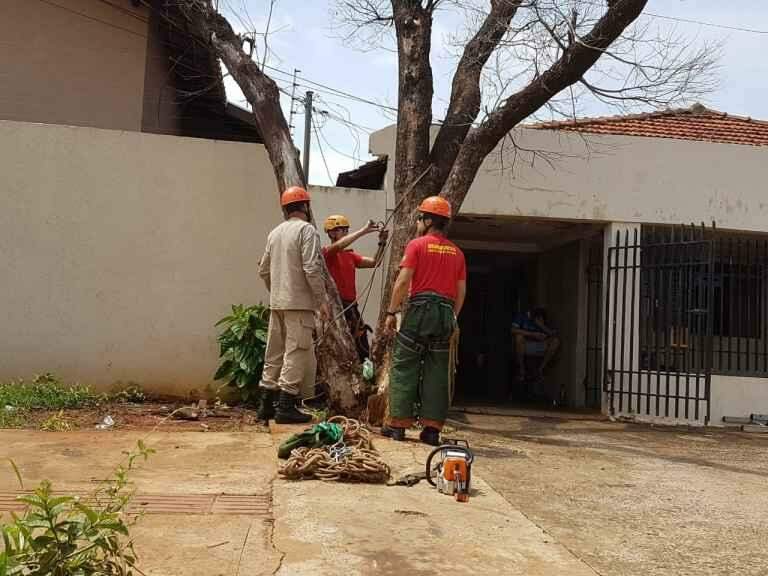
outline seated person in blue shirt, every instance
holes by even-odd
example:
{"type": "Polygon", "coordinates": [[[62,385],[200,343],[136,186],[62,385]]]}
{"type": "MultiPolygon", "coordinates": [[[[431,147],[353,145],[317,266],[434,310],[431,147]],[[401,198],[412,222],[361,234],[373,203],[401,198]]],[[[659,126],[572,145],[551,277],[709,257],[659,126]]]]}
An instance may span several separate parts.
{"type": "Polygon", "coordinates": [[[537,307],[527,312],[517,314],[513,319],[511,331],[514,339],[515,351],[518,369],[517,376],[518,380],[522,382],[526,379],[524,357],[529,356],[544,356],[536,375],[536,380],[542,380],[544,371],[553,358],[560,345],[560,341],[555,330],[547,326],[546,319],[546,310],[541,307],[537,307]]]}

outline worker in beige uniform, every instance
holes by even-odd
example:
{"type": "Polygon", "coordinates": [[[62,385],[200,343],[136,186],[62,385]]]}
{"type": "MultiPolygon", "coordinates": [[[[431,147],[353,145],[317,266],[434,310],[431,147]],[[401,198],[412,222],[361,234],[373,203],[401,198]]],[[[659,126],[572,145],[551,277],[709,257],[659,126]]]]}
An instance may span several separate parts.
{"type": "Polygon", "coordinates": [[[325,288],[323,279],[319,234],[310,222],[310,197],[305,189],[291,186],[281,195],[281,203],[288,219],[272,230],[268,237],[266,249],[259,266],[259,272],[270,293],[270,317],[264,367],[260,384],[262,400],[257,417],[265,422],[273,418],[278,423],[304,423],[311,420],[311,416],[298,410],[297,405],[301,385],[315,365],[313,334],[315,323],[314,314],[318,310],[323,318],[328,318],[328,309],[324,301],[325,288]]]}

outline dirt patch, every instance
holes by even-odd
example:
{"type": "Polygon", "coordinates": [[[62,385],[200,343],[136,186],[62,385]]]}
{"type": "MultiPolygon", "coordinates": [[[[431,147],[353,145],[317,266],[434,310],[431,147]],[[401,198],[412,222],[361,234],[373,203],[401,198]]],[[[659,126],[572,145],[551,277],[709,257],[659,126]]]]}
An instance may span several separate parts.
{"type": "Polygon", "coordinates": [[[21,423],[17,428],[38,430],[53,419],[61,425],[60,430],[82,430],[95,429],[108,415],[115,422],[109,429],[126,430],[149,430],[161,424],[164,431],[226,431],[267,430],[264,426],[257,422],[255,409],[240,407],[221,407],[209,411],[208,415],[197,420],[185,420],[170,416],[174,411],[190,404],[174,400],[157,399],[138,404],[123,402],[106,402],[94,406],[75,409],[53,410],[37,410],[25,412],[19,419],[21,423]]]}

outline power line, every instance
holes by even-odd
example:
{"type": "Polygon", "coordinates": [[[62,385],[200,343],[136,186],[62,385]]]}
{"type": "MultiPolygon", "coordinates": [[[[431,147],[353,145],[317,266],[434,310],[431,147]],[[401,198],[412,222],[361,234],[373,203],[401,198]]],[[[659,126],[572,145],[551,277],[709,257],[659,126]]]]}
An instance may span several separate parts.
{"type": "MultiPolygon", "coordinates": [[[[328,147],[335,152],[340,155],[350,159],[358,163],[363,161],[359,158],[342,152],[333,146],[326,137],[322,130],[322,126],[318,130],[320,139],[325,142],[328,147]]],[[[318,110],[314,110],[322,115],[324,111],[318,110]]]]}
{"type": "MultiPolygon", "coordinates": [[[[739,25],[728,25],[705,21],[661,14],[649,12],[642,12],[641,16],[697,25],[734,31],[758,34],[764,35],[768,35],[768,30],[761,30],[739,25]]],[[[584,3],[603,8],[603,4],[596,2],[586,2],[584,3]]]]}
{"type": "MultiPolygon", "coordinates": [[[[333,185],[334,180],[330,172],[326,159],[322,145],[322,143],[319,136],[317,127],[314,118],[311,118],[312,128],[315,133],[318,146],[326,171],[329,180],[333,185]]],[[[309,176],[308,174],[304,176],[309,180],[309,176]]]]}
{"type": "Polygon", "coordinates": [[[735,31],[767,35],[768,34],[768,30],[762,30],[743,27],[726,25],[703,21],[678,17],[675,17],[647,12],[644,12],[643,15],[654,18],[675,21],[692,24],[735,31]]]}
{"type": "Polygon", "coordinates": [[[109,0],[98,0],[101,2],[111,7],[116,10],[136,19],[146,24],[149,20],[133,11],[129,9],[119,5],[115,4],[109,0]]]}
{"type": "Polygon", "coordinates": [[[82,18],[97,22],[102,24],[125,32],[146,39],[147,35],[135,31],[92,16],[72,9],[54,2],[51,0],[38,0],[38,1],[82,17],[82,18]]]}
{"type": "MultiPolygon", "coordinates": [[[[324,92],[322,89],[329,91],[333,94],[391,111],[398,112],[397,108],[386,105],[346,92],[326,85],[321,83],[310,80],[305,77],[301,77],[302,81],[310,85],[305,87],[317,87],[321,88],[320,92],[324,92]]],[[[265,65],[264,68],[292,77],[292,73],[267,65],[265,65]]]]}

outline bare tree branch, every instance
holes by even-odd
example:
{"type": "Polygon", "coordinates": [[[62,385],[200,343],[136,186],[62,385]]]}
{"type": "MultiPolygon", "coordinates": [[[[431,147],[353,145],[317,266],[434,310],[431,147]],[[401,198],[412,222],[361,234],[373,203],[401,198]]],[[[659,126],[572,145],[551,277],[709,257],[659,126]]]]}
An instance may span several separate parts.
{"type": "Polygon", "coordinates": [[[439,191],[448,175],[462,143],[473,121],[477,118],[481,103],[481,90],[480,79],[484,67],[502,39],[523,0],[491,0],[491,9],[475,35],[465,46],[463,54],[455,72],[450,101],[446,117],[438,133],[429,158],[435,168],[431,173],[430,186],[434,191],[439,191]]]}
{"type": "Polygon", "coordinates": [[[213,8],[210,0],[185,0],[178,4],[197,36],[210,45],[240,87],[251,107],[260,129],[278,184],[278,189],[283,190],[292,185],[304,185],[306,181],[299,160],[298,154],[291,139],[289,129],[280,105],[279,87],[243,49],[243,39],[235,33],[227,20],[213,8]]]}
{"type": "Polygon", "coordinates": [[[610,2],[608,10],[595,24],[591,31],[580,41],[567,46],[558,60],[548,69],[521,90],[509,97],[503,105],[488,115],[481,125],[470,130],[452,169],[442,193],[457,206],[461,204],[484,159],[510,130],[545,104],[564,89],[580,81],[586,72],[595,64],[602,54],[642,12],[648,0],[615,0],[610,2]]]}

